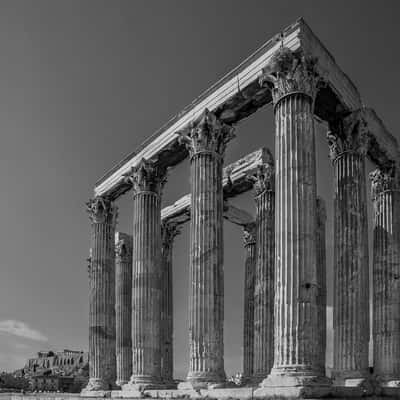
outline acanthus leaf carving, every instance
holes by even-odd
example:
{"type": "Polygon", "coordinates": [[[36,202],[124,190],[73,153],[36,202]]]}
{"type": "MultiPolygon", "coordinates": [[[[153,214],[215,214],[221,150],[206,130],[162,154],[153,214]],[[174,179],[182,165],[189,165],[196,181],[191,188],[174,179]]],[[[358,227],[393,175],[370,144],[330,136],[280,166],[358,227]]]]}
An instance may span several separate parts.
{"type": "Polygon", "coordinates": [[[162,247],[163,249],[170,248],[172,244],[174,239],[177,235],[181,233],[181,231],[178,226],[178,223],[173,221],[164,221],[162,224],[161,228],[162,242],[162,247]]]}
{"type": "Polygon", "coordinates": [[[248,179],[252,181],[255,194],[257,196],[267,191],[275,191],[275,174],[274,161],[272,153],[267,149],[266,151],[267,161],[257,167],[255,174],[249,176],[248,179]]]}
{"type": "Polygon", "coordinates": [[[324,82],[317,73],[316,69],[317,59],[302,52],[294,52],[283,46],[273,57],[269,65],[262,70],[262,74],[259,80],[260,86],[269,85],[272,89],[273,102],[275,105],[285,96],[292,93],[303,93],[309,96],[314,104],[318,89],[324,82]]]}
{"type": "Polygon", "coordinates": [[[213,152],[223,157],[224,155],[227,143],[234,137],[234,128],[231,126],[226,124],[217,118],[214,113],[205,108],[199,120],[190,124],[189,129],[185,132],[180,133],[179,142],[185,145],[189,152],[191,157],[197,153],[206,152],[213,152]]]}
{"type": "Polygon", "coordinates": [[[132,244],[128,237],[123,237],[119,239],[115,245],[115,249],[116,261],[119,262],[129,261],[131,259],[132,255],[132,244]]]}
{"type": "Polygon", "coordinates": [[[117,221],[118,213],[118,209],[108,197],[98,196],[93,199],[90,199],[86,204],[86,208],[89,215],[90,220],[94,223],[107,223],[115,225],[117,221]]]}
{"type": "Polygon", "coordinates": [[[163,187],[166,182],[166,169],[159,166],[156,162],[142,158],[137,165],[133,167],[129,173],[125,174],[125,182],[130,185],[135,193],[144,192],[153,192],[160,195],[163,187]]]}
{"type": "Polygon", "coordinates": [[[376,200],[379,195],[380,194],[386,191],[394,190],[398,190],[399,188],[398,182],[396,182],[394,170],[388,171],[384,171],[378,168],[368,174],[371,181],[371,190],[372,200],[376,200]]]}
{"type": "Polygon", "coordinates": [[[329,127],[333,128],[327,132],[327,138],[329,149],[329,156],[332,161],[335,161],[337,157],[346,152],[350,152],[357,153],[364,156],[367,153],[370,141],[370,137],[368,133],[368,128],[367,123],[363,116],[362,110],[358,110],[343,118],[339,118],[336,120],[331,122],[329,127]]]}
{"type": "Polygon", "coordinates": [[[249,245],[256,244],[256,227],[254,223],[250,224],[248,224],[244,226],[243,227],[243,239],[244,245],[245,247],[249,245]]]}

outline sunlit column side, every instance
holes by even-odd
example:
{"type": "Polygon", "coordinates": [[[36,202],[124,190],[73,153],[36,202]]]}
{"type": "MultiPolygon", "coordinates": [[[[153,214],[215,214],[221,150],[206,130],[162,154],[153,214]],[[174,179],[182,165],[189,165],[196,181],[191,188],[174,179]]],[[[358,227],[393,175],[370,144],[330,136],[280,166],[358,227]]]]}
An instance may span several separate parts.
{"type": "Polygon", "coordinates": [[[132,186],[133,194],[133,235],[132,258],[132,374],[129,384],[124,386],[123,390],[140,390],[160,387],[161,381],[161,363],[160,340],[161,318],[161,211],[160,202],[161,190],[165,177],[165,171],[161,169],[153,162],[143,159],[139,163],[126,177],[126,182],[132,186]]]}
{"type": "Polygon", "coordinates": [[[189,131],[186,135],[182,134],[181,139],[186,145],[190,153],[191,175],[191,206],[190,247],[189,333],[190,349],[190,366],[186,384],[179,387],[205,387],[211,384],[217,384],[225,381],[223,349],[224,295],[223,260],[223,195],[222,176],[223,158],[227,141],[233,136],[231,127],[222,123],[215,115],[206,109],[197,122],[191,125],[189,131]]]}
{"type": "Polygon", "coordinates": [[[172,222],[164,222],[162,225],[162,247],[161,254],[162,258],[161,269],[161,287],[162,291],[161,306],[161,333],[160,337],[161,341],[161,378],[164,383],[169,385],[173,385],[173,244],[175,236],[180,233],[176,223],[172,222]]]}
{"type": "Polygon", "coordinates": [[[115,262],[116,268],[115,274],[116,292],[116,364],[117,378],[116,383],[118,387],[128,383],[132,373],[132,346],[131,331],[132,325],[131,321],[132,307],[132,236],[126,234],[121,232],[116,232],[115,237],[115,250],[116,258],[115,262]]]}
{"type": "Polygon", "coordinates": [[[243,382],[247,383],[251,380],[253,373],[254,347],[254,284],[255,274],[256,252],[256,244],[255,225],[253,224],[244,226],[243,231],[243,237],[245,252],[245,263],[244,286],[244,320],[243,343],[243,382]]]}
{"type": "Polygon", "coordinates": [[[368,380],[369,372],[368,368],[369,326],[369,278],[367,213],[366,192],[365,159],[368,138],[363,120],[357,112],[343,119],[338,120],[331,123],[331,130],[328,134],[330,154],[334,169],[334,303],[333,318],[334,340],[334,358],[333,375],[335,385],[343,386],[360,386],[366,389],[370,386],[368,380]]]}
{"type": "Polygon", "coordinates": [[[317,297],[318,311],[318,325],[319,331],[317,345],[318,345],[318,349],[316,353],[317,360],[316,361],[317,366],[321,369],[321,374],[325,376],[326,370],[326,311],[326,300],[327,296],[326,285],[326,221],[327,217],[326,212],[325,202],[321,197],[317,197],[317,277],[318,293],[317,297]]]}
{"type": "Polygon", "coordinates": [[[115,387],[116,373],[115,344],[116,335],[115,330],[115,270],[114,237],[117,214],[117,209],[109,199],[102,197],[97,197],[87,202],[87,208],[91,222],[91,250],[89,274],[90,291],[89,296],[89,383],[82,393],[90,396],[90,392],[109,390],[115,387]]]}
{"type": "Polygon", "coordinates": [[[374,358],[374,373],[378,381],[382,386],[395,387],[400,387],[400,247],[400,215],[399,206],[400,194],[397,180],[394,176],[394,171],[383,171],[378,169],[370,173],[372,188],[372,197],[374,209],[373,248],[373,328],[374,358]]]}
{"type": "Polygon", "coordinates": [[[253,177],[254,183],[256,210],[256,235],[257,247],[254,290],[254,352],[253,375],[253,383],[259,383],[265,379],[270,372],[273,365],[274,357],[274,289],[275,282],[274,280],[275,256],[275,210],[274,163],[272,154],[268,150],[268,162],[259,167],[255,176],[253,177]]]}
{"type": "Polygon", "coordinates": [[[267,393],[301,395],[305,391],[309,394],[322,395],[329,391],[328,382],[322,375],[316,363],[316,341],[318,337],[318,313],[317,298],[318,294],[316,252],[316,175],[315,142],[313,109],[319,80],[316,73],[316,60],[301,53],[294,53],[286,48],[281,48],[264,71],[259,82],[272,88],[276,133],[275,146],[276,224],[275,241],[276,245],[275,268],[275,345],[274,364],[270,374],[262,384],[265,388],[277,388],[275,392],[271,389],[267,393]]]}

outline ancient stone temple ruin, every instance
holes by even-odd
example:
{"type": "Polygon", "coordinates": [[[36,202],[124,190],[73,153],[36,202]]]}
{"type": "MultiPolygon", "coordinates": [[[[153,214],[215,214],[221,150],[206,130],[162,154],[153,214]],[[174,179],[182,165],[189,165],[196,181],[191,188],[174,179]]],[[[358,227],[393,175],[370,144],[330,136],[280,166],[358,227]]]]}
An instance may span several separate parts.
{"type": "Polygon", "coordinates": [[[92,228],[89,264],[90,296],[89,336],[90,380],[82,396],[151,397],[207,396],[216,398],[285,397],[354,397],[370,395],[395,396],[400,384],[400,298],[398,144],[372,109],[364,107],[357,89],[303,20],[299,20],[268,42],[198,98],[98,181],[88,207],[92,228]],[[224,370],[223,327],[224,323],[223,218],[243,227],[245,308],[243,344],[243,387],[229,387],[224,370]],[[325,376],[326,331],[326,272],[325,231],[326,213],[324,200],[316,195],[315,119],[326,122],[328,147],[334,173],[334,365],[331,379],[325,376]],[[173,375],[173,274],[172,258],[174,238],[186,222],[190,224],[189,348],[190,356],[186,381],[176,384],[173,375]],[[275,121],[275,150],[262,148],[229,165],[224,165],[224,155],[231,141],[241,133],[234,126],[261,108],[273,106],[275,121]],[[167,170],[186,159],[190,159],[191,192],[171,205],[161,210],[162,191],[167,179],[167,170]],[[117,199],[128,191],[132,195],[133,232],[117,232],[117,199]],[[229,199],[250,190],[254,191],[255,216],[232,205],[229,199]],[[368,222],[365,168],[367,158],[377,166],[370,175],[375,219],[368,222]],[[373,223],[373,280],[370,294],[368,247],[368,223],[373,223]],[[374,375],[369,372],[368,350],[371,325],[374,345],[374,375]],[[373,301],[373,324],[370,324],[369,305],[373,301]]]}

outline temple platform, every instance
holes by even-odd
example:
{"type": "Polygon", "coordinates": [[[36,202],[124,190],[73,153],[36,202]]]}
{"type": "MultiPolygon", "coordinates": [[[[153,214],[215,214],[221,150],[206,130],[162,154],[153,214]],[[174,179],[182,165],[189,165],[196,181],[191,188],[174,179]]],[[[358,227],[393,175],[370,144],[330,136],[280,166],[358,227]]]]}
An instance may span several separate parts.
{"type": "MultiPolygon", "coordinates": [[[[236,388],[201,390],[196,391],[192,390],[146,390],[131,397],[125,397],[121,391],[111,391],[111,397],[116,399],[119,398],[148,398],[160,400],[163,399],[187,399],[191,398],[200,399],[242,400],[259,399],[273,400],[284,399],[310,399],[325,398],[331,400],[339,399],[342,400],[350,399],[355,400],[381,400],[400,399],[400,389],[396,388],[377,394],[368,395],[354,390],[356,388],[333,388],[330,394],[324,397],[311,397],[304,393],[304,395],[296,395],[292,393],[281,394],[263,391],[263,395],[256,395],[257,387],[245,387],[241,388],[236,388]]],[[[0,400],[81,400],[85,397],[75,393],[29,393],[25,394],[17,393],[0,393],[0,400]]],[[[97,391],[95,397],[90,396],[90,399],[99,399],[110,398],[110,392],[106,392],[102,395],[97,391]]]]}

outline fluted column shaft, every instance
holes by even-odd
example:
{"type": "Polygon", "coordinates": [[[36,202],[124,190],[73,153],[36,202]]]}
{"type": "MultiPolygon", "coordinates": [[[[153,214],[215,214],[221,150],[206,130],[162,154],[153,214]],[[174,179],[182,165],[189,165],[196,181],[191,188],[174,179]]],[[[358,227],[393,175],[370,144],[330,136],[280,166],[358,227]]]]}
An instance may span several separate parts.
{"type": "Polygon", "coordinates": [[[333,318],[334,338],[334,372],[338,382],[348,379],[365,377],[368,373],[369,314],[368,239],[366,201],[365,172],[365,164],[364,155],[357,152],[349,151],[339,155],[334,161],[335,177],[334,222],[334,314],[333,318]]]}
{"type": "Polygon", "coordinates": [[[133,354],[131,383],[151,383],[160,381],[160,312],[161,298],[160,275],[160,251],[161,247],[160,232],[160,200],[158,194],[151,192],[138,192],[134,195],[133,228],[133,251],[132,308],[132,346],[133,354]]]}
{"type": "Polygon", "coordinates": [[[255,276],[256,254],[256,248],[255,225],[244,227],[245,266],[244,287],[244,320],[243,343],[243,380],[246,381],[252,378],[253,372],[254,348],[254,288],[255,276]]]}
{"type": "Polygon", "coordinates": [[[91,243],[91,258],[89,276],[90,289],[89,300],[89,382],[85,390],[88,391],[109,390],[114,387],[116,376],[115,343],[115,270],[114,238],[116,219],[116,209],[108,199],[98,197],[87,203],[92,224],[91,243]]]}
{"type": "Polygon", "coordinates": [[[315,342],[318,336],[317,319],[316,248],[315,236],[316,226],[316,216],[315,211],[316,195],[315,145],[312,106],[312,98],[301,93],[286,96],[276,105],[275,112],[276,136],[276,240],[275,323],[275,348],[274,373],[289,371],[309,373],[316,373],[316,366],[314,362],[315,342]]]}
{"type": "Polygon", "coordinates": [[[225,380],[223,349],[224,345],[223,338],[224,308],[223,245],[223,198],[222,175],[223,157],[227,141],[232,137],[232,129],[218,120],[215,115],[206,109],[201,116],[199,121],[191,126],[188,135],[181,137],[189,149],[191,160],[191,214],[190,237],[190,264],[189,319],[190,365],[187,379],[190,385],[197,386],[204,386],[221,382],[225,380]]]}
{"type": "Polygon", "coordinates": [[[216,382],[224,380],[223,337],[224,308],[223,301],[224,290],[223,283],[223,228],[222,161],[218,154],[202,152],[194,155],[191,160],[192,200],[191,208],[192,212],[190,232],[191,241],[190,258],[190,269],[191,279],[189,332],[190,336],[190,363],[189,380],[205,380],[209,382],[216,382]]]}
{"type": "Polygon", "coordinates": [[[161,337],[161,377],[164,383],[173,383],[173,269],[172,265],[173,257],[173,242],[174,238],[179,232],[175,223],[167,222],[162,225],[162,252],[161,275],[162,292],[161,305],[161,337]]]}
{"type": "Polygon", "coordinates": [[[372,194],[374,209],[373,250],[373,330],[374,356],[374,372],[381,384],[385,386],[400,386],[400,247],[400,237],[399,233],[400,225],[400,219],[399,206],[400,194],[393,177],[389,174],[377,170],[370,174],[372,181],[372,194]]]}
{"type": "Polygon", "coordinates": [[[272,155],[270,155],[270,164],[265,166],[258,174],[255,185],[256,197],[255,195],[256,209],[256,234],[257,248],[254,291],[254,361],[253,382],[259,382],[268,376],[273,365],[274,359],[274,291],[275,283],[274,279],[275,257],[275,204],[274,181],[274,168],[272,155]]]}
{"type": "Polygon", "coordinates": [[[316,352],[316,364],[321,370],[321,374],[325,376],[326,354],[326,300],[327,296],[326,287],[326,209],[324,200],[318,196],[317,201],[317,279],[318,293],[317,297],[318,311],[318,329],[319,327],[318,336],[318,349],[316,352]]]}
{"type": "Polygon", "coordinates": [[[119,387],[128,383],[132,373],[132,334],[131,336],[132,323],[132,237],[117,231],[115,236],[116,258],[116,269],[115,273],[116,279],[116,352],[117,378],[116,383],[119,387]]]}
{"type": "Polygon", "coordinates": [[[166,173],[156,163],[143,159],[139,163],[126,177],[126,182],[132,185],[133,193],[133,232],[132,255],[132,376],[125,390],[137,390],[158,388],[161,382],[161,358],[160,343],[161,321],[161,210],[160,202],[161,189],[166,173]]]}

